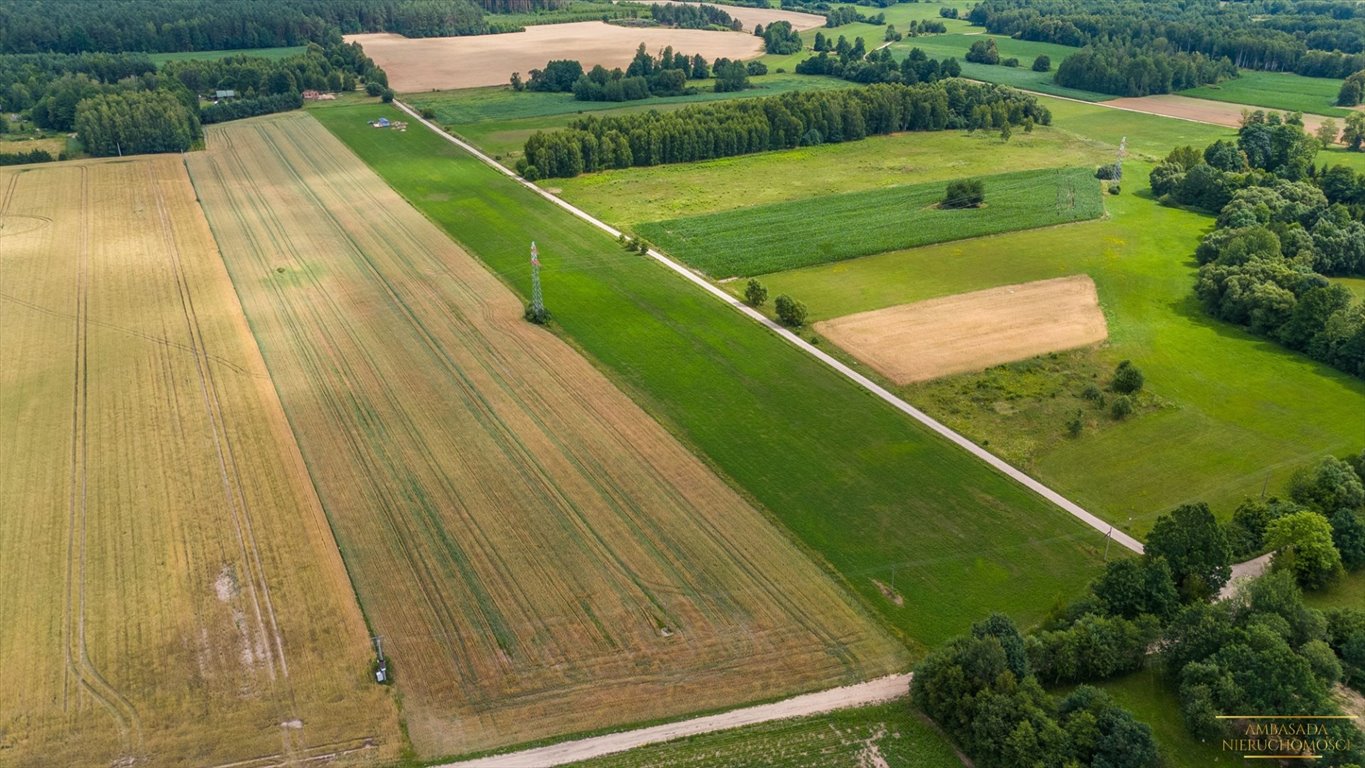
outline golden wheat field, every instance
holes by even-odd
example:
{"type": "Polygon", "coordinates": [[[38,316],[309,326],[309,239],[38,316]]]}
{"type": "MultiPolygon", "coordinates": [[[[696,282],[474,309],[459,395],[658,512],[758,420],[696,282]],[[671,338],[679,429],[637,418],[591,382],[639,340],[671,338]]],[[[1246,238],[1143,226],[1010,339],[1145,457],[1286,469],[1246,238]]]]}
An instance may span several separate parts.
{"type": "Polygon", "coordinates": [[[189,157],[191,174],[336,534],[367,615],[389,651],[412,743],[421,756],[463,753],[569,733],[666,717],[864,679],[904,665],[903,650],[874,627],[840,590],[761,515],[558,337],[523,321],[517,298],[309,116],[298,113],[209,127],[206,151],[189,157]]]}
{"type": "Polygon", "coordinates": [[[401,747],[393,699],[369,680],[368,638],[338,552],[179,157],[0,168],[0,527],[0,766],[150,765],[261,767],[336,754],[343,763],[390,761],[401,747]]]}

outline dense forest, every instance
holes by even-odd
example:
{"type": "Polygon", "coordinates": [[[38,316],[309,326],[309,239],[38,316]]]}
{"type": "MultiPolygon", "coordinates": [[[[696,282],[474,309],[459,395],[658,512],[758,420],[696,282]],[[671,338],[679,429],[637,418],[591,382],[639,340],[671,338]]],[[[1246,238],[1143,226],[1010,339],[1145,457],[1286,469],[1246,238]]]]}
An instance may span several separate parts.
{"type": "Polygon", "coordinates": [[[1088,46],[1063,60],[1054,77],[1056,84],[1068,87],[1124,96],[1140,96],[1169,93],[1237,77],[1237,68],[1226,58],[1212,59],[1199,52],[1191,53],[1162,49],[1159,45],[1153,44],[1141,49],[1117,45],[1088,46]]]}
{"type": "Polygon", "coordinates": [[[388,31],[411,37],[470,34],[492,31],[480,6],[466,0],[219,0],[209,3],[202,0],[26,0],[0,3],[0,53],[77,52],[171,52],[297,46],[324,39],[329,30],[345,33],[388,31]]]}
{"type": "Polygon", "coordinates": [[[356,44],[344,44],[334,30],[326,46],[311,42],[302,54],[278,59],[236,56],[221,59],[171,62],[159,69],[142,53],[16,54],[0,55],[0,109],[25,113],[40,128],[63,132],[78,131],[87,150],[94,155],[168,150],[198,138],[200,122],[216,122],[300,107],[302,90],[341,91],[354,89],[362,77],[370,85],[382,86],[388,79],[356,44]],[[236,97],[199,109],[199,99],[218,90],[235,90],[236,97]],[[82,104],[99,101],[84,123],[77,120],[82,104]],[[131,131],[127,121],[150,119],[152,124],[131,131]],[[155,94],[147,97],[123,97],[132,93],[155,94]],[[83,129],[97,132],[93,137],[84,136],[83,129]]]}
{"type": "Polygon", "coordinates": [[[650,15],[657,23],[666,26],[689,29],[706,29],[716,27],[725,27],[739,32],[743,26],[723,10],[715,6],[707,5],[688,5],[673,3],[651,6],[650,15]]]}
{"type": "Polygon", "coordinates": [[[1156,49],[1182,53],[1199,53],[1214,59],[1228,58],[1237,67],[1275,71],[1291,71],[1310,76],[1342,78],[1365,68],[1365,9],[1358,4],[1312,1],[1248,2],[1223,3],[1218,0],[985,0],[973,8],[968,19],[993,33],[1071,46],[1112,45],[1135,50],[1156,49]]]}
{"type": "Polygon", "coordinates": [[[619,102],[696,93],[697,88],[689,85],[689,81],[705,80],[716,74],[715,91],[743,90],[748,87],[747,75],[766,73],[766,67],[760,62],[731,62],[722,58],[710,64],[704,56],[675,53],[670,45],[657,55],[651,55],[642,42],[627,69],[614,68],[609,70],[599,64],[586,72],[578,60],[552,60],[543,68],[529,71],[529,81],[524,85],[518,74],[513,76],[512,83],[514,90],[526,89],[543,92],[572,92],[577,100],[619,102]]]}
{"type": "Polygon", "coordinates": [[[686,162],[794,147],[804,144],[851,141],[898,131],[926,131],[973,127],[988,128],[1030,122],[1050,124],[1051,115],[1034,97],[1005,87],[953,79],[930,84],[910,85],[877,84],[861,88],[786,93],[763,98],[701,104],[666,113],[651,111],[604,117],[592,116],[572,121],[566,129],[548,133],[538,132],[529,138],[517,170],[526,178],[569,177],[596,170],[686,162]]]}
{"type": "MultiPolygon", "coordinates": [[[[1186,727],[1195,738],[1214,743],[1244,735],[1227,715],[1320,716],[1341,713],[1331,691],[1338,682],[1365,692],[1365,610],[1354,608],[1319,611],[1304,604],[1303,590],[1326,587],[1346,572],[1365,567],[1365,457],[1364,453],[1350,463],[1330,456],[1293,474],[1287,499],[1248,499],[1238,507],[1229,523],[1220,525],[1206,504],[1188,503],[1156,519],[1141,557],[1112,560],[1079,601],[1055,610],[1039,629],[1025,635],[1004,614],[993,615],[927,656],[916,669],[912,696],[916,706],[942,726],[978,765],[1108,768],[1156,768],[1163,763],[1149,727],[1139,722],[1101,690],[1087,685],[1146,668],[1157,670],[1160,683],[1177,695],[1186,727]],[[1231,599],[1219,599],[1235,559],[1249,557],[1275,550],[1269,573],[1247,584],[1231,599]],[[1063,696],[1052,695],[1043,687],[1083,683],[1063,696]]],[[[1311,741],[1324,766],[1348,766],[1365,760],[1358,733],[1350,721],[1323,722],[1311,741]]]]}
{"type": "Polygon", "coordinates": [[[1313,162],[1321,140],[1306,134],[1298,123],[1258,111],[1249,116],[1235,143],[1221,140],[1200,151],[1187,147],[1178,149],[1150,174],[1153,193],[1175,203],[1219,212],[1215,229],[1203,239],[1195,254],[1200,267],[1195,292],[1207,312],[1355,376],[1365,378],[1365,305],[1328,276],[1365,276],[1365,176],[1343,166],[1319,168],[1313,162]]]}

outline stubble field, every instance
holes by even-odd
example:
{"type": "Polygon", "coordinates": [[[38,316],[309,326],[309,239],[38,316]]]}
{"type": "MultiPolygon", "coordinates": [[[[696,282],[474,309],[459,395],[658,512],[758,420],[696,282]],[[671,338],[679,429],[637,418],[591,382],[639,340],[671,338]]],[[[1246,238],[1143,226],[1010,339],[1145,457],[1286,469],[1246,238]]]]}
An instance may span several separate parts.
{"type": "Polygon", "coordinates": [[[0,763],[7,766],[144,764],[263,767],[326,754],[343,754],[346,762],[390,760],[398,755],[397,711],[387,693],[368,681],[368,637],[331,535],[179,157],[0,169],[0,502],[0,658],[7,661],[0,697],[0,763]]]}
{"type": "Polygon", "coordinates": [[[710,61],[718,57],[741,59],[754,57],[762,51],[762,39],[747,32],[725,32],[654,27],[630,28],[596,21],[530,26],[521,32],[472,36],[412,39],[389,33],[346,35],[346,41],[360,43],[368,56],[387,72],[391,87],[402,93],[506,84],[514,71],[526,78],[531,69],[543,69],[549,60],[572,59],[580,61],[586,70],[600,64],[608,69],[627,66],[641,43],[655,54],[666,46],[691,55],[700,54],[710,61]]]}
{"type": "Polygon", "coordinates": [[[904,653],[783,535],[567,345],[521,319],[520,301],[310,117],[294,115],[210,128],[206,153],[190,158],[192,175],[346,558],[363,606],[392,657],[412,743],[423,756],[463,753],[574,732],[676,715],[863,679],[904,665],[904,653]]]}
{"type": "Polygon", "coordinates": [[[1108,333],[1093,282],[1086,274],[987,289],[849,315],[817,323],[814,329],[899,385],[934,379],[945,375],[978,370],[1047,353],[1077,348],[1104,341],[1108,333]]]}

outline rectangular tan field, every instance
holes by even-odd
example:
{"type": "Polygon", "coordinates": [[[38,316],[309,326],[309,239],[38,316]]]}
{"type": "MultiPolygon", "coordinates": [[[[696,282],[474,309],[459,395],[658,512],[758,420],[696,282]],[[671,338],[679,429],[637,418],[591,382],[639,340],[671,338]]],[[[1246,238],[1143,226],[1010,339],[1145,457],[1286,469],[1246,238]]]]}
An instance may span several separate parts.
{"type": "Polygon", "coordinates": [[[675,51],[706,57],[709,61],[719,57],[734,59],[752,58],[762,53],[762,40],[748,32],[715,31],[663,28],[628,28],[596,21],[531,26],[517,33],[435,38],[409,38],[389,33],[347,35],[345,40],[362,44],[366,54],[386,71],[391,87],[400,93],[508,84],[511,74],[518,71],[525,79],[531,69],[543,69],[549,60],[572,59],[580,61],[586,71],[599,64],[609,69],[628,65],[641,42],[654,54],[671,45],[675,51]]]}
{"type": "Polygon", "coordinates": [[[232,766],[261,768],[344,752],[343,763],[392,761],[400,752],[397,711],[388,692],[369,681],[368,635],[329,528],[179,156],[0,168],[0,608],[0,766],[232,766]]]}
{"type": "Polygon", "coordinates": [[[522,319],[521,301],[310,117],[299,113],[210,127],[207,151],[189,157],[192,175],[327,511],[364,607],[392,659],[411,739],[422,756],[448,755],[709,709],[862,679],[889,671],[904,658],[832,582],[766,520],[564,342],[522,319]]]}
{"type": "MultiPolygon", "coordinates": [[[[1243,111],[1276,111],[1261,107],[1230,103],[1170,94],[1161,94],[1141,97],[1126,97],[1099,102],[1103,106],[1236,128],[1241,126],[1243,111]]],[[[1340,127],[1342,120],[1313,114],[1303,114],[1304,130],[1314,134],[1326,120],[1331,119],[1340,127]]]]}
{"type": "Polygon", "coordinates": [[[1046,353],[1095,344],[1107,338],[1107,327],[1092,280],[1086,274],[983,290],[865,312],[816,323],[815,329],[895,383],[904,385],[956,373],[973,371],[1046,353]]]}

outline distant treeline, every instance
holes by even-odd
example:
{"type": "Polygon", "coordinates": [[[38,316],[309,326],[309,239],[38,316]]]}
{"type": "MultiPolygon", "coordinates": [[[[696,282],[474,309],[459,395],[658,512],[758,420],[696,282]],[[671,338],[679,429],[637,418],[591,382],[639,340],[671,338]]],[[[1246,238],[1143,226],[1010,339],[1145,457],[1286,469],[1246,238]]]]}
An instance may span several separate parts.
{"type": "Polygon", "coordinates": [[[361,76],[371,85],[382,86],[388,79],[356,44],[345,44],[335,33],[327,46],[310,43],[303,54],[277,59],[237,56],[220,59],[171,62],[158,71],[145,54],[0,54],[0,108],[25,113],[38,127],[63,132],[78,131],[90,154],[154,152],[185,146],[199,137],[199,122],[216,122],[300,107],[302,89],[337,91],[354,89],[361,76]],[[199,97],[217,90],[234,90],[236,98],[199,109],[199,97]],[[82,106],[106,96],[119,98],[101,100],[83,125],[78,118],[82,106]],[[153,119],[154,124],[130,127],[130,121],[153,119]],[[146,98],[120,98],[131,93],[154,94],[146,98]],[[84,129],[97,132],[94,140],[84,135],[84,129]]]}
{"type": "Polygon", "coordinates": [[[37,149],[26,152],[12,153],[0,153],[0,166],[14,165],[35,163],[50,162],[54,160],[51,154],[44,150],[37,149]]]}
{"type": "MultiPolygon", "coordinates": [[[[930,59],[920,48],[912,48],[908,56],[898,63],[887,47],[860,57],[855,57],[854,52],[863,49],[863,41],[859,37],[855,44],[844,53],[831,56],[827,51],[798,63],[794,69],[799,74],[828,75],[859,83],[932,83],[942,79],[959,77],[961,70],[960,65],[953,57],[938,61],[930,59]]],[[[845,49],[846,41],[841,35],[839,49],[845,49]]]]}
{"type": "MultiPolygon", "coordinates": [[[[1153,193],[1173,202],[1219,212],[1215,230],[1205,237],[1195,253],[1200,267],[1196,293],[1209,314],[1269,338],[1355,376],[1365,378],[1365,306],[1343,286],[1329,281],[1326,275],[1365,276],[1365,176],[1343,165],[1319,169],[1313,162],[1321,140],[1306,134],[1295,120],[1260,112],[1250,114],[1235,143],[1221,140],[1200,151],[1190,147],[1179,148],[1150,173],[1153,193]]],[[[1365,119],[1359,119],[1354,131],[1365,132],[1365,119]]]]}
{"type": "Polygon", "coordinates": [[[725,27],[738,31],[742,29],[742,25],[727,13],[716,6],[707,5],[667,3],[653,6],[651,12],[652,18],[663,25],[687,29],[706,29],[714,26],[725,27]]]}
{"type": "MultiPolygon", "coordinates": [[[[0,4],[0,53],[76,52],[172,52],[296,46],[325,39],[328,33],[392,32],[411,37],[475,34],[491,31],[480,6],[464,0],[27,0],[0,4]]],[[[490,1],[489,6],[529,6],[527,10],[555,6],[559,3],[490,1]]]]}
{"type": "Polygon", "coordinates": [[[1141,96],[1170,93],[1237,77],[1237,67],[1228,58],[1212,59],[1200,53],[1188,53],[1159,49],[1155,45],[1142,49],[1113,45],[1087,46],[1087,47],[1067,57],[1058,68],[1054,79],[1057,84],[1067,87],[1123,96],[1141,96]]]}
{"type": "MultiPolygon", "coordinates": [[[[642,42],[627,69],[616,68],[609,70],[599,64],[586,73],[578,60],[552,60],[542,69],[531,69],[529,82],[524,86],[531,90],[545,92],[572,92],[577,100],[618,102],[644,99],[653,96],[675,96],[696,91],[688,86],[688,80],[708,80],[712,74],[712,64],[699,54],[693,56],[674,52],[670,45],[657,56],[650,55],[642,42]]],[[[714,64],[718,79],[723,73],[726,83],[717,83],[717,91],[740,90],[747,87],[747,74],[766,74],[766,67],[761,62],[739,63],[720,58],[714,64]],[[734,70],[734,64],[739,64],[738,74],[734,70]]],[[[519,75],[514,75],[512,81],[514,89],[523,88],[519,75]]]]}
{"type": "Polygon", "coordinates": [[[1224,2],[1217,0],[985,0],[974,7],[967,18],[993,33],[1077,47],[1102,44],[1149,50],[1155,43],[1167,52],[1196,53],[1215,59],[1227,58],[1238,67],[1274,71],[1290,71],[1312,76],[1341,78],[1365,68],[1365,6],[1350,3],[1285,1],[1272,3],[1224,2]]]}
{"type": "Polygon", "coordinates": [[[529,138],[517,170],[528,178],[572,176],[601,169],[686,162],[790,148],[805,144],[851,141],[899,131],[929,131],[971,127],[999,127],[1007,124],[1050,123],[1051,115],[1034,97],[1005,87],[956,79],[912,86],[881,84],[852,89],[786,93],[770,97],[695,105],[667,113],[655,111],[575,120],[564,131],[538,132],[529,138]]]}

